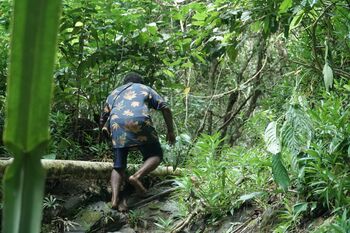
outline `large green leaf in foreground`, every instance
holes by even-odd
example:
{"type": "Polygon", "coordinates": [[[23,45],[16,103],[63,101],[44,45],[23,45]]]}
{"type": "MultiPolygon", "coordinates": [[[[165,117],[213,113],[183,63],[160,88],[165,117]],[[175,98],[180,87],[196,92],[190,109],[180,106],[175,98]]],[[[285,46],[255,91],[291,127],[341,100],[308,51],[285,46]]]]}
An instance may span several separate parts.
{"type": "Polygon", "coordinates": [[[49,139],[48,118],[50,107],[53,68],[60,11],[60,0],[15,0],[14,5],[14,18],[12,30],[10,62],[7,95],[7,112],[5,124],[4,141],[6,146],[14,155],[14,160],[12,164],[7,170],[4,177],[4,198],[3,221],[3,233],[25,232],[32,233],[39,232],[42,212],[42,201],[45,175],[40,160],[49,139]]]}

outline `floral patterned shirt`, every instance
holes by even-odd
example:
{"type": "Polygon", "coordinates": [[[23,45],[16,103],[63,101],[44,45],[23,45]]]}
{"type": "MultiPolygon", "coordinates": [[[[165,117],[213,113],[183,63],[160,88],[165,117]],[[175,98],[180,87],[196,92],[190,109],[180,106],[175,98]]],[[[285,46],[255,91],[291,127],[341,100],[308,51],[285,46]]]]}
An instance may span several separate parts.
{"type": "Polygon", "coordinates": [[[129,83],[115,89],[107,98],[104,113],[109,115],[107,122],[109,122],[109,127],[111,132],[113,148],[120,148],[137,146],[150,143],[159,142],[158,136],[155,129],[154,129],[150,115],[150,108],[157,110],[167,107],[167,105],[163,98],[155,91],[151,88],[145,85],[137,83],[129,83]]]}

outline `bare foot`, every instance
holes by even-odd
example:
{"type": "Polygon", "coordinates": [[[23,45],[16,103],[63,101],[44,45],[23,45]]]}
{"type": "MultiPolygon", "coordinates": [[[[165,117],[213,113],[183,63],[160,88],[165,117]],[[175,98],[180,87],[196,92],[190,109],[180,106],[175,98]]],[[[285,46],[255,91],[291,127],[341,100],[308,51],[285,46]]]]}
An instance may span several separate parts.
{"type": "Polygon", "coordinates": [[[135,188],[137,193],[139,196],[143,196],[145,195],[147,191],[146,189],[138,179],[133,176],[130,176],[129,179],[130,184],[135,188]]]}
{"type": "Polygon", "coordinates": [[[118,209],[118,205],[119,199],[113,200],[112,198],[111,205],[111,209],[116,210],[118,209]]]}
{"type": "Polygon", "coordinates": [[[127,202],[125,198],[124,198],[119,202],[118,207],[118,211],[123,213],[128,211],[128,209],[127,202]]]}

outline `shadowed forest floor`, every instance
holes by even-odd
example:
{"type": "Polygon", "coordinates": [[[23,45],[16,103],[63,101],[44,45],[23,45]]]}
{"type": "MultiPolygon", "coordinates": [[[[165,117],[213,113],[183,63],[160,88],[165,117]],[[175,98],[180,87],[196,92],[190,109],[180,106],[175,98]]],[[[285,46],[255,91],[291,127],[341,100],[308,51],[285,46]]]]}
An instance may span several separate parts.
{"type": "MultiPolygon", "coordinates": [[[[124,233],[179,232],[188,233],[193,232],[214,233],[236,233],[271,232],[272,227],[276,224],[274,216],[281,205],[273,202],[271,206],[264,211],[256,206],[252,203],[245,203],[233,213],[214,221],[202,213],[204,207],[198,208],[199,204],[187,213],[178,202],[179,198],[177,191],[178,187],[175,181],[169,177],[161,180],[158,178],[149,177],[143,181],[148,188],[147,197],[140,198],[135,195],[132,187],[127,184],[122,193],[123,197],[127,197],[129,209],[128,213],[123,213],[113,210],[109,207],[109,201],[111,196],[108,177],[104,180],[95,181],[89,180],[51,180],[47,181],[46,190],[46,198],[44,201],[44,217],[43,221],[42,232],[75,232],[86,233],[91,232],[100,233],[115,232],[124,233]]],[[[322,217],[316,220],[317,225],[323,222],[322,217]]],[[[297,232],[308,232],[306,227],[297,232]]],[[[191,196],[182,198],[189,200],[191,196]]]]}

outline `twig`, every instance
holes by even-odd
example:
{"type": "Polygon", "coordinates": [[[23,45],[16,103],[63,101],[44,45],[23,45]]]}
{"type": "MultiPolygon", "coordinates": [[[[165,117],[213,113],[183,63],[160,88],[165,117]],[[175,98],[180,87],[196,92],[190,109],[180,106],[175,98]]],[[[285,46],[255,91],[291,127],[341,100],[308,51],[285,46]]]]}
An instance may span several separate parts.
{"type": "Polygon", "coordinates": [[[175,226],[175,228],[169,233],[177,233],[183,230],[183,228],[187,226],[188,224],[198,213],[199,208],[197,207],[187,218],[175,226]]]}
{"type": "MultiPolygon", "coordinates": [[[[211,98],[210,99],[208,104],[202,121],[198,129],[197,130],[194,138],[197,138],[200,133],[204,130],[205,124],[208,114],[209,111],[211,107],[212,101],[218,87],[218,86],[222,71],[222,69],[221,69],[218,76],[217,77],[217,81],[215,85],[215,87],[212,93],[213,93],[211,98]]],[[[214,76],[214,74],[216,71],[221,61],[217,61],[211,73],[211,76],[214,76]]],[[[212,79],[211,77],[210,79],[212,79]]]]}
{"type": "MultiPolygon", "coordinates": [[[[295,60],[291,60],[291,62],[308,68],[311,69],[312,69],[320,73],[322,73],[322,71],[317,67],[315,67],[311,64],[306,63],[302,61],[295,60]]],[[[341,69],[337,68],[333,68],[334,73],[338,75],[346,77],[346,78],[350,78],[350,73],[347,72],[341,69]]]]}
{"type": "Polygon", "coordinates": [[[251,97],[253,97],[253,94],[251,95],[243,101],[243,102],[239,107],[230,117],[223,125],[219,127],[218,131],[220,131],[228,125],[232,120],[242,109],[246,104],[251,97]]]}
{"type": "Polygon", "coordinates": [[[239,231],[243,228],[245,228],[242,230],[246,229],[246,226],[253,220],[249,219],[247,220],[243,223],[237,228],[230,233],[236,233],[241,232],[243,231],[239,231]]]}
{"type": "Polygon", "coordinates": [[[320,70],[322,68],[321,65],[320,61],[318,59],[316,48],[317,47],[316,32],[317,25],[319,21],[325,14],[335,3],[333,3],[327,7],[316,20],[312,25],[312,44],[313,44],[312,48],[314,55],[316,64],[318,69],[320,70]]]}
{"type": "Polygon", "coordinates": [[[219,94],[211,96],[202,96],[190,95],[191,97],[198,98],[204,98],[202,99],[211,98],[220,98],[226,95],[242,89],[248,84],[252,81],[257,78],[264,68],[267,62],[267,57],[266,57],[262,67],[261,68],[261,69],[257,72],[250,78],[242,84],[235,88],[229,91],[219,94]]]}

